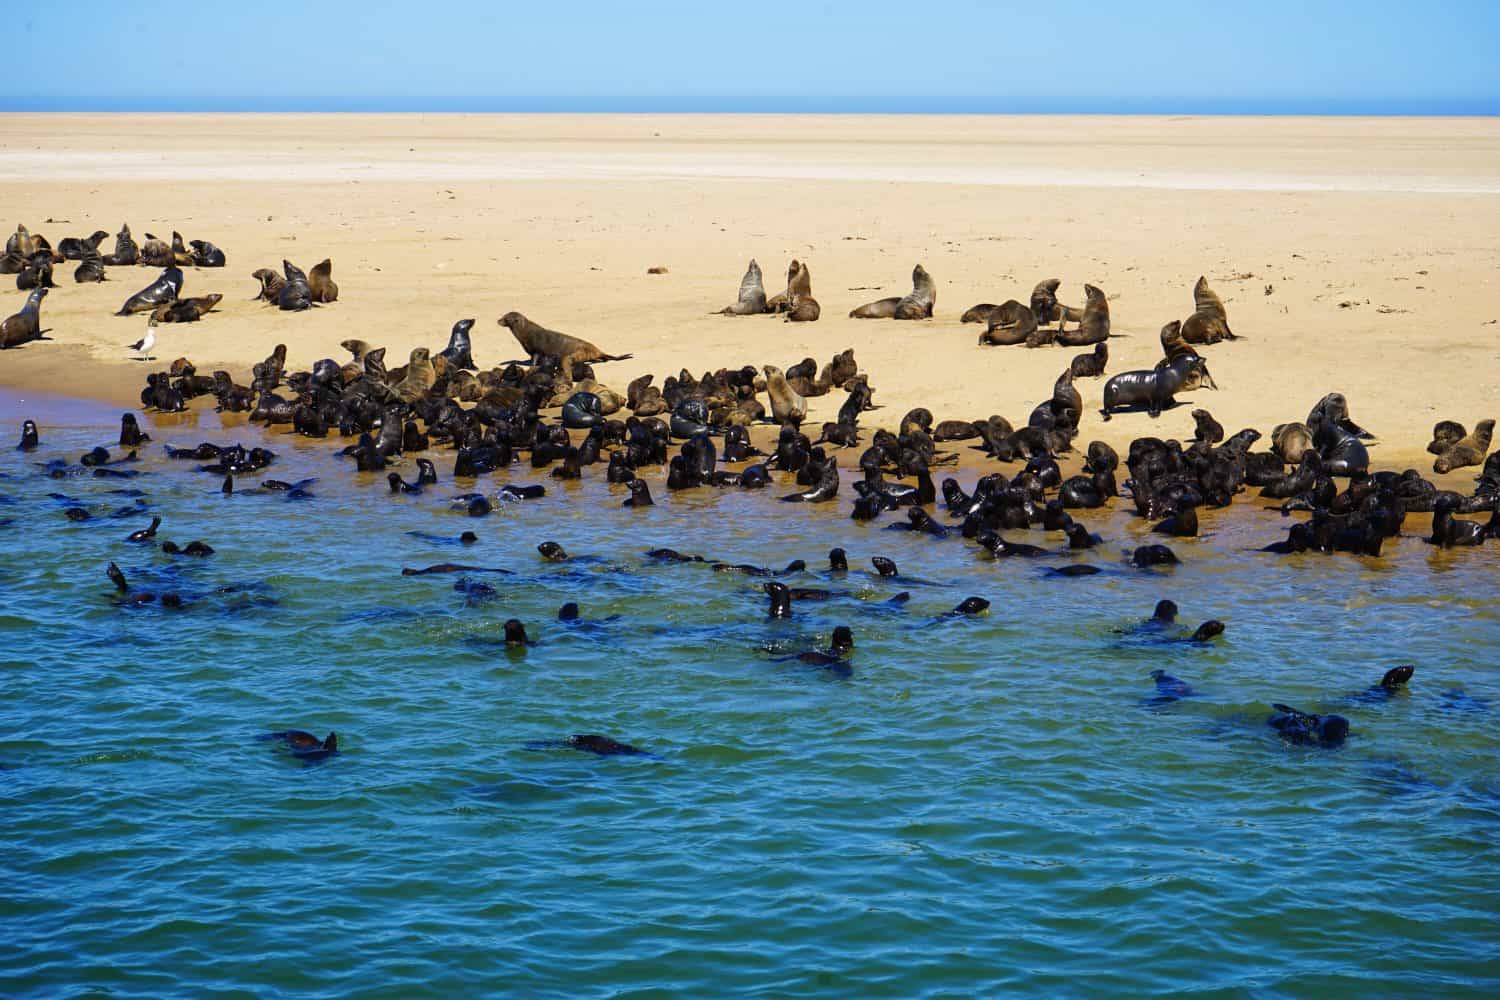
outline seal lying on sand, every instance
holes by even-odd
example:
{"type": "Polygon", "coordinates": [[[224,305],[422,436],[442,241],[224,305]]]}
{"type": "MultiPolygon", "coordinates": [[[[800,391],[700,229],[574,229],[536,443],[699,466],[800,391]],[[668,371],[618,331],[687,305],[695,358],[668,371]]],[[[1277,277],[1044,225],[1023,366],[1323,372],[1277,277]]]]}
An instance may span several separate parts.
{"type": "Polygon", "coordinates": [[[513,311],[506,314],[496,322],[510,330],[525,351],[533,358],[541,356],[556,358],[564,372],[571,371],[574,362],[598,363],[631,359],[632,354],[612,355],[604,352],[592,343],[582,339],[545,328],[533,322],[521,313],[513,311]]]}
{"type": "Polygon", "coordinates": [[[1038,322],[1031,308],[1012,299],[994,308],[988,315],[986,331],[979,336],[978,345],[1010,346],[1030,342],[1038,328],[1038,322]]]}
{"type": "Polygon", "coordinates": [[[724,315],[758,315],[768,312],[767,299],[763,284],[762,272],[756,260],[751,258],[746,272],[741,281],[736,302],[718,312],[724,315]]]}
{"type": "Polygon", "coordinates": [[[885,298],[860,306],[849,313],[850,318],[891,318],[905,320],[932,318],[936,294],[935,283],[922,265],[918,263],[912,273],[913,290],[905,296],[885,298]]]}
{"type": "Polygon", "coordinates": [[[1478,421],[1473,432],[1450,445],[1434,463],[1434,472],[1445,473],[1465,467],[1482,465],[1491,444],[1495,421],[1491,419],[1478,421]]]}

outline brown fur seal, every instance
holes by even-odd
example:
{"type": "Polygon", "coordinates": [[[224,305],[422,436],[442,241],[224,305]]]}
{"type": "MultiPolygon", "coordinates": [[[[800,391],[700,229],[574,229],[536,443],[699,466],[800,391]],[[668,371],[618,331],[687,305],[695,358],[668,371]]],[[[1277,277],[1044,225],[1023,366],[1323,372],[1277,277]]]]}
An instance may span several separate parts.
{"type": "Polygon", "coordinates": [[[1445,420],[1439,422],[1434,426],[1433,439],[1427,446],[1427,451],[1435,455],[1442,455],[1453,445],[1467,437],[1468,433],[1464,426],[1456,421],[1445,420]]]}
{"type": "Polygon", "coordinates": [[[936,292],[935,283],[922,265],[918,263],[912,273],[913,290],[905,296],[886,298],[858,307],[849,313],[850,318],[891,318],[905,320],[931,318],[935,304],[936,292]]]}
{"type": "Polygon", "coordinates": [[[1272,451],[1276,453],[1284,463],[1296,465],[1301,463],[1304,453],[1313,449],[1311,430],[1302,422],[1293,422],[1275,426],[1272,432],[1272,451]]]}
{"type": "Polygon", "coordinates": [[[781,369],[772,365],[767,365],[762,367],[766,380],[766,390],[771,402],[772,419],[778,424],[790,424],[799,425],[805,419],[807,412],[807,401],[791,389],[781,369]]]}
{"type": "Polygon", "coordinates": [[[999,306],[989,303],[979,303],[964,312],[961,318],[961,323],[987,323],[990,315],[999,306]]]}
{"type": "Polygon", "coordinates": [[[150,315],[153,320],[163,323],[195,322],[216,307],[223,295],[215,293],[205,296],[177,300],[159,305],[150,315]]]}
{"type": "Polygon", "coordinates": [[[1473,432],[1461,440],[1450,446],[1434,463],[1434,472],[1445,473],[1461,468],[1480,465],[1484,462],[1491,443],[1495,422],[1492,418],[1478,421],[1473,432]]]}
{"type": "Polygon", "coordinates": [[[768,312],[767,302],[761,269],[755,259],[751,259],[740,285],[736,302],[718,312],[724,315],[758,315],[768,312]]]}
{"type": "Polygon", "coordinates": [[[316,303],[332,303],[338,299],[338,286],[331,278],[331,259],[326,259],[312,268],[308,274],[308,281],[310,288],[312,301],[316,303]]]}
{"type": "Polygon", "coordinates": [[[1030,308],[1040,324],[1056,323],[1060,327],[1066,322],[1081,322],[1083,311],[1060,303],[1055,294],[1061,283],[1060,279],[1050,278],[1040,282],[1035,286],[1030,299],[1030,308]]]}
{"type": "Polygon", "coordinates": [[[79,264],[74,273],[75,283],[96,283],[106,280],[102,257],[97,247],[108,234],[99,232],[80,244],[79,264]]]}
{"type": "Polygon", "coordinates": [[[1164,325],[1160,333],[1160,340],[1163,348],[1164,358],[1158,365],[1170,363],[1182,357],[1189,356],[1197,356],[1197,352],[1183,340],[1181,333],[1181,321],[1174,320],[1164,325]]]}
{"type": "Polygon", "coordinates": [[[187,247],[180,233],[173,230],[171,247],[172,263],[179,267],[188,266],[197,266],[197,261],[192,252],[187,247]]]}
{"type": "Polygon", "coordinates": [[[1231,332],[1227,322],[1227,314],[1221,300],[1209,287],[1204,276],[1200,276],[1194,288],[1195,312],[1182,326],[1182,334],[1185,341],[1192,344],[1214,344],[1224,340],[1239,339],[1231,332]]]}
{"type": "Polygon", "coordinates": [[[140,250],[140,258],[138,262],[143,266],[158,267],[167,267],[172,266],[173,262],[171,247],[165,242],[147,232],[145,241],[140,250]]]}
{"type": "Polygon", "coordinates": [[[513,311],[507,313],[496,322],[509,329],[525,351],[532,357],[545,356],[557,358],[564,372],[570,371],[575,362],[597,363],[630,359],[632,354],[612,355],[604,352],[588,341],[542,327],[518,312],[513,311]]]}
{"type": "Polygon", "coordinates": [[[110,266],[126,266],[138,264],[140,257],[140,251],[132,237],[128,224],[122,224],[122,228],[117,235],[114,252],[101,258],[104,264],[110,266]]]}
{"type": "Polygon", "coordinates": [[[788,309],[787,322],[813,322],[820,318],[820,306],[816,299],[812,298],[810,272],[805,264],[794,261],[789,273],[787,296],[788,309]]]}
{"type": "Polygon", "coordinates": [[[1007,301],[990,312],[986,330],[978,339],[979,345],[1010,346],[1024,343],[1037,332],[1038,320],[1030,308],[1013,299],[1007,301]]]}
{"type": "Polygon", "coordinates": [[[1066,330],[1059,327],[1057,342],[1065,346],[1088,346],[1107,340],[1110,334],[1110,318],[1108,302],[1104,292],[1093,285],[1085,284],[1085,289],[1087,300],[1077,329],[1066,330]]]}
{"type": "Polygon", "coordinates": [[[418,347],[412,350],[404,379],[393,388],[405,403],[412,403],[423,398],[437,381],[437,376],[427,348],[418,347]]]}
{"type": "Polygon", "coordinates": [[[1069,364],[1075,378],[1082,377],[1101,377],[1105,372],[1108,360],[1108,346],[1106,342],[1096,344],[1092,353],[1076,355],[1069,364]]]}
{"type": "Polygon", "coordinates": [[[0,325],[0,349],[7,349],[25,344],[42,338],[44,332],[41,328],[39,311],[42,299],[48,294],[48,289],[42,287],[31,291],[23,308],[20,312],[7,318],[0,325]]]}
{"type": "Polygon", "coordinates": [[[285,286],[286,280],[281,273],[269,268],[262,268],[253,272],[252,276],[258,280],[261,286],[260,293],[250,301],[258,301],[263,300],[269,303],[277,302],[280,292],[285,286]]]}

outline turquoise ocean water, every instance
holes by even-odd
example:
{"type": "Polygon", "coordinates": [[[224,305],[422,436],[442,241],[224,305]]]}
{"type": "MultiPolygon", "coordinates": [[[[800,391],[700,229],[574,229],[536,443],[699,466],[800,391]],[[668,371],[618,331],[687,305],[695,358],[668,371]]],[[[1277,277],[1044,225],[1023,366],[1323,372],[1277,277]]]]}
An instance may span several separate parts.
{"type": "MultiPolygon", "coordinates": [[[[473,520],[450,509],[452,456],[438,455],[441,484],[419,497],[389,496],[382,476],[359,476],[330,447],[199,414],[142,421],[153,436],[132,479],[94,479],[75,464],[96,443],[117,451],[118,410],[3,397],[0,408],[0,814],[3,818],[0,996],[893,996],[1492,996],[1500,991],[1500,686],[1496,548],[1445,554],[1407,536],[1383,560],[1248,552],[1284,534],[1284,521],[1247,500],[1204,518],[1204,537],[1171,542],[1186,562],[1172,571],[1128,570],[1120,552],[1150,538],[1124,511],[1083,517],[1108,542],[1091,553],[1036,562],[981,558],[971,542],[927,539],[848,520],[848,504],[790,508],[761,493],[656,490],[657,508],[625,511],[599,471],[562,486],[527,468],[479,483],[546,482],[549,495],[473,520]],[[219,494],[219,479],[163,454],[201,441],[267,443],[279,457],[258,479],[316,477],[311,499],[219,494]],[[653,565],[642,553],[657,546],[770,567],[805,558],[812,570],[787,582],[837,591],[828,603],[799,602],[790,621],[769,621],[758,580],[692,565],[653,565]],[[1285,746],[1264,726],[1272,701],[1346,714],[1353,734],[1337,752],[1285,746]],[[1119,634],[1163,598],[1176,600],[1188,625],[1219,617],[1229,629],[1215,644],[1158,643],[1119,634]],[[399,570],[449,561],[504,568],[491,599],[468,600],[450,575],[403,577],[399,570]],[[254,737],[288,727],[340,734],[340,755],[311,765],[254,737]],[[773,657],[822,644],[840,623],[857,637],[849,677],[773,657]],[[184,609],[118,607],[104,568],[114,560],[136,589],[182,593],[184,609]],[[598,732],[648,750],[652,757],[605,757],[526,744],[598,732]],[[159,540],[206,540],[217,553],[197,560],[124,541],[157,514],[159,540]],[[1408,693],[1381,702],[1348,701],[1403,661],[1418,665],[1408,693]],[[1152,706],[1154,668],[1191,682],[1198,696],[1152,706]],[[538,644],[520,653],[497,644],[501,622],[521,618],[538,644]],[[1106,568],[1096,577],[1064,580],[1044,571],[1078,558],[1106,568]],[[937,618],[969,594],[994,602],[978,619],[937,618]],[[42,422],[41,450],[12,451],[24,415],[42,422]],[[905,578],[893,584],[868,572],[874,554],[895,558],[905,578]],[[549,565],[534,547],[552,538],[576,559],[549,565]],[[848,576],[823,573],[832,546],[848,549],[848,576]],[[578,601],[588,625],[557,623],[563,602],[578,601]],[[481,541],[463,548],[408,533],[454,537],[470,529],[481,541]],[[56,480],[38,466],[55,458],[74,465],[56,480]]],[[[1060,549],[1062,536],[1032,531],[1023,540],[1060,549]]]]}

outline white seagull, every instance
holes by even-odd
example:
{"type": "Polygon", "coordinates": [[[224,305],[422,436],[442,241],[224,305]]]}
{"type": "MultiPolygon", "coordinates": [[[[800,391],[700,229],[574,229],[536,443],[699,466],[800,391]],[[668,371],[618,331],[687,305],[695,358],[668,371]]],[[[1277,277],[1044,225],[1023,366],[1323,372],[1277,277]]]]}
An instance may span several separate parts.
{"type": "Polygon", "coordinates": [[[137,360],[146,361],[155,360],[149,355],[156,342],[155,329],[158,323],[154,317],[148,321],[148,328],[145,336],[140,340],[130,345],[130,349],[136,352],[138,356],[137,360]]]}

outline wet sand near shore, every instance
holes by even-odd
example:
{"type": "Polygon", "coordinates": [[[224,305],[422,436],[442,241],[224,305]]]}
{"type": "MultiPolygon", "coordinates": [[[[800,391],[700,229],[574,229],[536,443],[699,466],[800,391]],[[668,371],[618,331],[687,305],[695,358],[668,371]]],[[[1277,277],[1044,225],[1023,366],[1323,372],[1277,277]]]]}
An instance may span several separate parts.
{"type": "MultiPolygon", "coordinates": [[[[909,407],[927,406],[939,421],[1002,415],[1020,424],[1079,348],[977,348],[978,329],[957,319],[970,304],[1025,297],[1040,278],[1061,277],[1063,301],[1081,305],[1085,280],[1110,295],[1114,333],[1109,373],[1150,366],[1160,356],[1159,327],[1192,312],[1192,282],[1206,274],[1243,340],[1203,349],[1221,391],[1192,394],[1157,421],[1138,413],[1099,420],[1102,380],[1079,381],[1086,407],[1078,441],[1105,440],[1122,449],[1135,436],[1191,437],[1193,407],[1207,407],[1229,432],[1301,419],[1326,391],[1345,393],[1355,419],[1378,435],[1374,466],[1432,468],[1423,449],[1436,419],[1484,419],[1500,395],[1500,304],[1493,300],[1500,212],[1500,124],[1488,119],[1356,119],[662,116],[0,116],[0,205],[49,239],[119,228],[213,240],[229,255],[225,270],[188,271],[184,295],[225,294],[219,310],[199,324],[158,328],[160,366],[181,355],[248,381],[249,366],[286,342],[290,369],[305,369],[352,336],[386,346],[397,364],[417,345],[441,348],[455,319],[475,316],[474,357],[486,367],[521,354],[496,318],[510,309],[634,359],[597,366],[600,380],[621,391],[638,374],[817,359],[851,346],[883,409],[865,416],[865,426],[894,425],[909,407]],[[773,294],[790,257],[808,261],[823,316],[815,325],[710,314],[732,301],[748,258],[758,258],[773,294]],[[305,268],[331,256],[341,301],[306,314],[283,314],[253,302],[252,270],[289,259],[305,268]],[[919,261],[938,281],[936,318],[916,323],[850,320],[849,308],[905,290],[919,261]]],[[[156,272],[112,267],[104,285],[75,286],[68,263],[42,310],[53,339],[0,354],[0,384],[136,405],[148,366],[127,358],[146,321],[110,315],[156,272]]],[[[809,422],[832,419],[844,395],[813,399],[809,422]]],[[[0,292],[7,315],[24,301],[14,289],[0,292]]]]}

